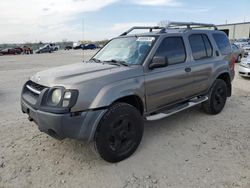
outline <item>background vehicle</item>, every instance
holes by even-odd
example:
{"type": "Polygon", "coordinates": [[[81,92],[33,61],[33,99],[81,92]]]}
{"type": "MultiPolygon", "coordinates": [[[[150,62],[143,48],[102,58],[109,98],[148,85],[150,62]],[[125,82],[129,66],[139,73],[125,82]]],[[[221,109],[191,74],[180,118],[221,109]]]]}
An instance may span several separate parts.
{"type": "Polygon", "coordinates": [[[70,50],[74,48],[71,46],[67,46],[66,45],[65,50],[70,50]]]}
{"type": "Polygon", "coordinates": [[[246,45],[242,48],[245,50],[245,56],[248,56],[250,53],[250,44],[246,45]]]}
{"type": "Polygon", "coordinates": [[[242,57],[246,56],[245,55],[245,52],[243,48],[236,46],[238,45],[232,44],[231,47],[232,45],[233,54],[236,60],[236,62],[240,62],[242,57]]]}
{"type": "Polygon", "coordinates": [[[248,55],[248,58],[242,60],[242,61],[239,65],[239,75],[243,77],[250,77],[250,58],[248,55]]]}
{"type": "Polygon", "coordinates": [[[17,56],[18,55],[23,53],[23,48],[19,47],[14,47],[16,48],[12,48],[16,51],[17,56]]]}
{"type": "Polygon", "coordinates": [[[244,48],[244,46],[249,44],[249,39],[245,38],[241,38],[243,39],[239,39],[234,42],[234,44],[242,48],[243,46],[244,48]]]}
{"type": "Polygon", "coordinates": [[[0,51],[0,55],[16,55],[21,52],[19,51],[21,50],[19,50],[12,48],[8,48],[4,49],[0,51]]]}
{"type": "Polygon", "coordinates": [[[207,114],[218,115],[224,108],[227,98],[231,96],[232,90],[231,83],[234,77],[234,60],[230,43],[225,33],[217,30],[217,26],[209,24],[171,22],[165,27],[135,27],[125,32],[120,36],[112,40],[104,47],[88,62],[75,64],[40,72],[32,76],[30,80],[25,83],[22,91],[21,102],[22,111],[28,115],[30,120],[34,120],[38,125],[40,130],[53,137],[62,139],[67,137],[92,142],[99,155],[108,162],[118,162],[128,157],[134,153],[141,142],[144,126],[144,119],[151,121],[158,120],[199,104],[207,114]],[[128,34],[137,29],[148,29],[150,33],[136,34],[128,34]],[[215,30],[196,30],[195,27],[214,27],[215,30]]]}
{"type": "Polygon", "coordinates": [[[74,43],[73,45],[73,49],[76,50],[80,49],[84,49],[84,44],[78,43],[74,43]]]}
{"type": "Polygon", "coordinates": [[[86,44],[83,48],[83,50],[93,50],[98,48],[97,45],[93,44],[86,44]]]}
{"type": "Polygon", "coordinates": [[[23,53],[26,54],[33,54],[33,49],[27,46],[23,46],[23,53]]]}
{"type": "Polygon", "coordinates": [[[59,46],[53,43],[49,43],[51,44],[48,44],[50,48],[54,51],[57,51],[61,48],[59,46]]]}
{"type": "Polygon", "coordinates": [[[48,44],[42,47],[35,51],[37,52],[34,52],[38,54],[43,53],[51,53],[55,50],[48,44]]]}

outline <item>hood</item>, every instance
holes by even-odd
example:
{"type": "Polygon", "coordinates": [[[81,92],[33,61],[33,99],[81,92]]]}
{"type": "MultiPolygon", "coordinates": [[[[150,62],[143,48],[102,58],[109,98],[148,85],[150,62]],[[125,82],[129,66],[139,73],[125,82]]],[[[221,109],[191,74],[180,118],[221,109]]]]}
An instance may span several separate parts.
{"type": "Polygon", "coordinates": [[[72,64],[64,66],[54,68],[39,72],[30,78],[32,81],[42,85],[50,87],[57,86],[63,86],[68,88],[68,89],[72,88],[76,85],[91,81],[96,80],[105,84],[105,82],[112,82],[120,80],[127,79],[133,77],[141,76],[143,74],[143,70],[142,66],[127,66],[129,67],[113,65],[98,63],[78,63],[76,64],[72,64]]]}

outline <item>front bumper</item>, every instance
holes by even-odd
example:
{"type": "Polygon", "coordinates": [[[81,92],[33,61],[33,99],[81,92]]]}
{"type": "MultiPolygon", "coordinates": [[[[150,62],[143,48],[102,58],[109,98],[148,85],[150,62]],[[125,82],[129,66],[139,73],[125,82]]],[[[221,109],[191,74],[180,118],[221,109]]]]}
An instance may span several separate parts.
{"type": "Polygon", "coordinates": [[[58,114],[41,111],[33,108],[22,99],[21,100],[21,106],[23,113],[28,114],[30,120],[33,120],[37,124],[40,131],[44,132],[53,137],[57,139],[71,138],[80,140],[91,141],[93,140],[96,129],[101,118],[106,111],[105,109],[101,110],[95,110],[97,111],[91,110],[87,111],[78,113],[74,113],[58,114]]]}
{"type": "Polygon", "coordinates": [[[239,66],[239,75],[245,77],[250,77],[250,68],[244,67],[240,65],[239,66]]]}

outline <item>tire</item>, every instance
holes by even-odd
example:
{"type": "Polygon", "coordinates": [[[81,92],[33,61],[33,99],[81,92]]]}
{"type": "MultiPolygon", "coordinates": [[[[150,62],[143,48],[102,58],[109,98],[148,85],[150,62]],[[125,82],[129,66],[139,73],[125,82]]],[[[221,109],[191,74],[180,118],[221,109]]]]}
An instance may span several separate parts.
{"type": "Polygon", "coordinates": [[[220,113],[223,109],[225,105],[227,98],[227,86],[224,80],[218,79],[214,82],[214,83],[210,90],[209,95],[209,99],[206,101],[202,103],[202,107],[205,112],[209,114],[215,115],[220,113]]]}
{"type": "Polygon", "coordinates": [[[143,119],[139,111],[134,107],[128,104],[124,103],[116,103],[111,106],[109,110],[104,114],[98,126],[94,139],[94,145],[97,152],[101,158],[108,162],[114,163],[119,162],[127,158],[133,154],[136,150],[140,143],[142,138],[144,126],[143,119]]]}

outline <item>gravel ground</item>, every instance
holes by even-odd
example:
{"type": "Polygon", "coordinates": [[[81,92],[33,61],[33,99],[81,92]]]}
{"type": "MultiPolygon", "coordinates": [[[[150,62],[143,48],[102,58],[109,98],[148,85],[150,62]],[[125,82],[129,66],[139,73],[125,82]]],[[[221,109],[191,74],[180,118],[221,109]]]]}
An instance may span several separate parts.
{"type": "MultiPolygon", "coordinates": [[[[198,107],[192,108],[162,120],[153,122],[146,122],[144,136],[141,144],[135,154],[126,160],[116,164],[110,164],[98,158],[89,148],[87,144],[77,141],[66,139],[60,142],[40,132],[35,124],[28,121],[26,116],[20,112],[20,94],[22,86],[29,76],[39,71],[52,67],[79,62],[83,58],[82,51],[60,51],[52,54],[47,54],[24,56],[6,56],[0,57],[0,148],[0,187],[17,187],[21,188],[36,187],[105,187],[109,188],[116,187],[176,187],[191,188],[224,187],[228,188],[235,187],[250,188],[250,79],[244,79],[236,75],[233,85],[233,96],[229,98],[223,112],[216,116],[204,114],[198,107]]],[[[84,58],[88,59],[95,51],[87,51],[84,58]]]]}

